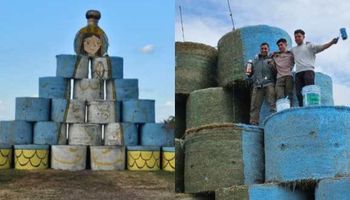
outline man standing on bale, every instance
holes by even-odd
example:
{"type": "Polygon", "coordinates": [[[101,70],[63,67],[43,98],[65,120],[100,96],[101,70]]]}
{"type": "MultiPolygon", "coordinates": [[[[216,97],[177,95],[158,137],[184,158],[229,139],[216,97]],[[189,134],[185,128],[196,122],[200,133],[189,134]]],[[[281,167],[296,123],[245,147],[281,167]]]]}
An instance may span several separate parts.
{"type": "Polygon", "coordinates": [[[331,41],[325,44],[321,45],[315,45],[308,42],[304,43],[305,35],[305,31],[299,29],[294,32],[295,41],[297,45],[291,49],[292,54],[293,53],[296,66],[296,71],[295,82],[296,90],[299,106],[303,106],[303,97],[301,92],[303,87],[309,85],[314,85],[315,74],[314,69],[316,54],[324,50],[337,43],[339,38],[335,38],[331,41]]]}
{"type": "Polygon", "coordinates": [[[275,77],[271,63],[271,59],[269,56],[269,45],[266,43],[262,43],[260,46],[260,54],[256,57],[252,63],[247,63],[253,65],[247,68],[247,76],[252,77],[253,83],[253,89],[251,102],[250,117],[250,124],[254,125],[258,125],[259,121],[260,110],[265,96],[266,99],[270,107],[271,112],[275,112],[275,91],[274,86],[275,82],[274,77],[275,77]]]}
{"type": "Polygon", "coordinates": [[[287,50],[288,43],[287,45],[287,40],[283,38],[281,38],[276,43],[279,49],[279,52],[277,52],[273,53],[272,58],[272,64],[276,70],[277,72],[277,79],[275,89],[276,94],[276,98],[279,99],[288,97],[292,106],[293,90],[293,77],[292,70],[294,66],[294,58],[293,53],[287,50]]]}

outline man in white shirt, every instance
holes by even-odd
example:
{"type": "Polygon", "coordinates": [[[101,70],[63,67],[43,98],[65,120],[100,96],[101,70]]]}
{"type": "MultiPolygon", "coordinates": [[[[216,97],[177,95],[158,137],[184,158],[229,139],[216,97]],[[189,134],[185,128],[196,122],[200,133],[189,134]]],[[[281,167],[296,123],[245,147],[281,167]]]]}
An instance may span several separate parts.
{"type": "Polygon", "coordinates": [[[316,54],[324,50],[337,43],[339,38],[335,38],[331,41],[325,44],[321,45],[315,45],[308,42],[304,42],[305,36],[305,31],[299,29],[294,32],[295,41],[297,45],[290,50],[293,54],[296,67],[295,84],[296,90],[299,106],[303,107],[303,98],[301,92],[303,87],[309,85],[314,85],[315,74],[314,72],[315,66],[315,62],[316,54]]]}

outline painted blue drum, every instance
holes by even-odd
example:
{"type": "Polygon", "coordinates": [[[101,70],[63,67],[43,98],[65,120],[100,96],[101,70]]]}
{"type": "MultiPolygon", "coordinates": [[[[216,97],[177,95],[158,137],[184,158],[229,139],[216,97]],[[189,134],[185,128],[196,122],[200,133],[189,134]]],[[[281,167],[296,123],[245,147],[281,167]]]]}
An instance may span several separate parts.
{"type": "Polygon", "coordinates": [[[34,122],[35,121],[48,121],[50,117],[50,99],[46,98],[28,97],[17,97],[16,100],[16,104],[15,119],[18,120],[22,120],[34,122]]]}
{"type": "Polygon", "coordinates": [[[67,78],[71,78],[78,79],[88,78],[89,68],[89,59],[87,56],[67,55],[57,55],[56,57],[57,63],[56,76],[67,78]]]}
{"type": "Polygon", "coordinates": [[[161,147],[157,146],[127,146],[127,150],[136,151],[160,151],[161,147]]]}
{"type": "Polygon", "coordinates": [[[316,188],[315,196],[315,200],[348,200],[350,196],[350,190],[349,192],[350,184],[350,178],[336,178],[332,179],[327,179],[321,180],[316,188]]]}
{"type": "Polygon", "coordinates": [[[153,100],[128,100],[122,102],[122,122],[141,123],[151,123],[155,122],[155,101],[153,100]]]}
{"type": "Polygon", "coordinates": [[[30,144],[26,145],[14,145],[14,149],[30,150],[49,150],[49,147],[51,146],[47,145],[41,145],[33,144],[30,144]]]}
{"type": "Polygon", "coordinates": [[[110,88],[107,94],[107,99],[115,99],[119,101],[123,101],[133,99],[138,99],[139,95],[138,83],[138,79],[116,79],[112,81],[110,88]]]}
{"type": "Polygon", "coordinates": [[[163,123],[147,123],[141,126],[141,145],[146,146],[174,146],[174,128],[170,127],[163,123]]]}
{"type": "Polygon", "coordinates": [[[31,144],[33,140],[33,128],[31,123],[24,121],[0,121],[0,143],[5,144],[13,145],[18,144],[31,144]]]}
{"type": "Polygon", "coordinates": [[[348,123],[350,119],[350,108],[339,106],[334,107],[328,106],[321,106],[319,107],[314,107],[294,108],[276,113],[266,119],[264,128],[266,181],[287,182],[308,180],[308,181],[339,176],[350,176],[350,164],[348,156],[350,152],[350,124],[348,123]]]}
{"type": "Polygon", "coordinates": [[[40,78],[39,79],[39,97],[48,98],[65,98],[69,99],[70,97],[70,83],[69,79],[67,79],[60,77],[42,77],[40,78]]]}
{"type": "Polygon", "coordinates": [[[54,145],[58,144],[59,139],[61,131],[61,123],[53,122],[38,122],[34,124],[34,144],[39,144],[54,145]]]}

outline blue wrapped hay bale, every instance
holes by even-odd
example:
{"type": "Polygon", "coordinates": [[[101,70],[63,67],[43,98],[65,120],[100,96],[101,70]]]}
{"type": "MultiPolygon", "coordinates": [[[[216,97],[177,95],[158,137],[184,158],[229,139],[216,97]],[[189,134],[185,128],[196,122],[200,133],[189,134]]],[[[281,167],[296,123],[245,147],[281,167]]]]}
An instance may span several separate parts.
{"type": "Polygon", "coordinates": [[[138,79],[114,79],[116,80],[111,80],[107,82],[106,98],[115,100],[122,101],[133,99],[138,99],[139,95],[138,83],[138,79]]]}
{"type": "Polygon", "coordinates": [[[264,182],[264,162],[263,139],[263,129],[253,126],[238,124],[227,123],[223,124],[211,124],[194,129],[187,130],[184,147],[185,151],[184,173],[185,193],[192,193],[211,192],[223,187],[229,187],[233,185],[251,184],[264,182]]]}
{"type": "Polygon", "coordinates": [[[31,122],[38,121],[48,121],[50,117],[50,99],[46,98],[28,97],[17,97],[16,100],[16,104],[15,119],[18,120],[33,121],[31,122]]]}
{"type": "Polygon", "coordinates": [[[233,31],[228,33],[221,38],[218,43],[218,70],[217,68],[218,84],[221,86],[231,86],[237,81],[243,80],[246,77],[245,72],[245,64],[249,59],[253,59],[260,51],[260,43],[267,42],[270,46],[270,51],[273,52],[278,50],[277,46],[275,45],[277,40],[281,38],[285,38],[290,46],[291,47],[292,42],[290,37],[287,32],[279,28],[265,25],[258,25],[254,26],[249,26],[237,29],[233,31]]]}
{"type": "Polygon", "coordinates": [[[86,102],[81,100],[75,100],[77,99],[72,100],[66,99],[52,99],[51,108],[51,120],[56,122],[75,123],[81,123],[85,122],[85,118],[86,102]]]}
{"type": "Polygon", "coordinates": [[[349,192],[350,184],[350,178],[346,177],[348,178],[339,178],[327,179],[321,180],[316,188],[315,197],[316,200],[348,200],[350,196],[350,190],[349,192]]]}
{"type": "Polygon", "coordinates": [[[174,146],[174,128],[169,125],[162,123],[147,123],[143,125],[142,124],[141,133],[141,145],[146,146],[174,146]]]}
{"type": "Polygon", "coordinates": [[[308,192],[301,191],[300,189],[293,189],[275,184],[255,184],[247,186],[246,185],[238,186],[234,186],[227,188],[223,188],[216,190],[215,195],[215,200],[230,200],[234,199],[257,200],[309,200],[312,195],[308,192]]]}
{"type": "Polygon", "coordinates": [[[74,55],[58,55],[56,56],[57,62],[56,76],[67,78],[75,79],[79,79],[88,78],[89,66],[89,59],[87,56],[83,56],[79,55],[80,56],[74,55]]]}
{"type": "Polygon", "coordinates": [[[350,118],[350,108],[346,107],[331,107],[320,107],[314,107],[294,108],[276,113],[266,119],[264,128],[265,134],[265,155],[266,181],[286,182],[307,181],[312,182],[319,179],[340,176],[350,176],[350,168],[348,156],[350,152],[350,125],[348,122],[350,118]]]}
{"type": "Polygon", "coordinates": [[[122,102],[122,122],[141,123],[151,123],[155,122],[155,101],[153,100],[128,100],[122,102]]]}
{"type": "Polygon", "coordinates": [[[65,124],[63,124],[55,122],[38,122],[34,124],[34,144],[38,144],[55,145],[59,144],[63,145],[66,144],[66,128],[65,124]]]}
{"type": "Polygon", "coordinates": [[[104,57],[96,57],[92,59],[92,68],[91,75],[93,79],[101,79],[105,80],[116,79],[122,79],[123,77],[123,58],[114,56],[110,57],[111,56],[106,56],[104,57]]]}
{"type": "Polygon", "coordinates": [[[60,77],[42,77],[40,78],[39,79],[39,97],[50,98],[65,98],[69,99],[70,97],[70,83],[69,79],[67,79],[60,77]]]}
{"type": "Polygon", "coordinates": [[[0,121],[0,143],[5,144],[13,145],[22,144],[31,144],[33,140],[33,128],[31,123],[24,121],[19,121],[15,120],[17,121],[0,121]]]}
{"type": "Polygon", "coordinates": [[[104,141],[104,145],[120,145],[131,146],[135,146],[139,144],[138,133],[138,128],[136,124],[132,123],[110,123],[105,125],[104,141]]]}

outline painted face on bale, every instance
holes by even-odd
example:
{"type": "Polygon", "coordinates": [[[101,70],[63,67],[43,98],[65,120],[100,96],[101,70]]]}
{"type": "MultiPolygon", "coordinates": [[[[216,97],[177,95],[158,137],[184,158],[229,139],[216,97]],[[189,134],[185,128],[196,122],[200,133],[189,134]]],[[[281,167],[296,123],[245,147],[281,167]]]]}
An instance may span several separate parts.
{"type": "Polygon", "coordinates": [[[102,43],[100,39],[97,37],[93,35],[93,36],[85,38],[84,41],[83,45],[84,49],[84,51],[88,53],[88,55],[92,56],[96,54],[101,47],[102,43]]]}

